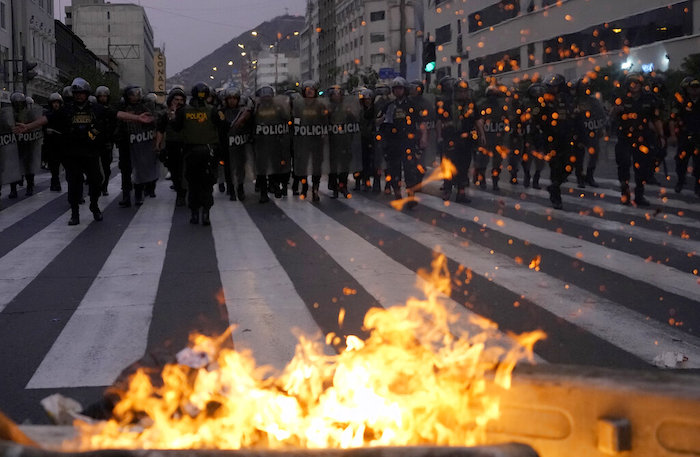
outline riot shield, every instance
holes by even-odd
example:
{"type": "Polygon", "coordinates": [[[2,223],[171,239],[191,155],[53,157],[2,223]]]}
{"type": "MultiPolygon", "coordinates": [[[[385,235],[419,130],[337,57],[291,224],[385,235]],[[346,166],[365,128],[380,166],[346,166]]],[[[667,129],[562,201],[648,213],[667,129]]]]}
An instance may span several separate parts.
{"type": "Polygon", "coordinates": [[[145,124],[137,122],[128,122],[126,125],[127,136],[126,140],[128,143],[132,166],[132,180],[134,184],[143,184],[155,181],[159,178],[160,174],[158,155],[155,149],[156,129],[155,123],[145,124]]]}
{"type": "Polygon", "coordinates": [[[0,185],[16,182],[21,179],[21,175],[18,148],[16,135],[12,131],[15,124],[14,114],[11,107],[0,109],[0,185]]]}
{"type": "Polygon", "coordinates": [[[294,169],[294,176],[321,175],[323,171],[324,155],[326,136],[328,129],[328,107],[325,99],[319,98],[300,98],[293,99],[293,133],[294,169]]]}
{"type": "Polygon", "coordinates": [[[287,173],[291,171],[291,110],[288,96],[276,96],[274,97],[262,97],[257,100],[254,115],[254,137],[255,169],[257,175],[267,175],[287,173]]]}
{"type": "MultiPolygon", "coordinates": [[[[41,149],[43,141],[43,132],[41,127],[32,131],[17,135],[17,142],[19,154],[20,166],[20,172],[25,175],[35,175],[39,171],[41,163],[41,149]]],[[[40,118],[43,114],[42,107],[27,107],[18,114],[16,121],[25,124],[30,123],[40,118]]]]}
{"type": "Polygon", "coordinates": [[[432,94],[422,94],[411,98],[418,113],[419,122],[424,125],[427,132],[427,144],[421,155],[420,162],[423,167],[435,167],[439,165],[439,157],[437,149],[437,133],[436,128],[437,112],[436,97],[432,94]]]}
{"type": "Polygon", "coordinates": [[[346,96],[338,103],[331,102],[329,106],[329,173],[345,174],[362,170],[361,136],[360,125],[360,107],[358,98],[354,96],[346,96]]]}

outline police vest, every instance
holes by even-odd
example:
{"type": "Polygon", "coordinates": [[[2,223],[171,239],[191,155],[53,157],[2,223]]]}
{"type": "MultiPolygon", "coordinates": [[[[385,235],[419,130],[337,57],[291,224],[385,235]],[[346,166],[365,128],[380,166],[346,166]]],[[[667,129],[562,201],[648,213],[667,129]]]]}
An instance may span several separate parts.
{"type": "Polygon", "coordinates": [[[211,106],[207,105],[196,107],[189,105],[184,108],[184,122],[182,132],[183,139],[186,144],[199,145],[214,145],[219,143],[218,133],[214,122],[211,118],[212,110],[211,106]]]}

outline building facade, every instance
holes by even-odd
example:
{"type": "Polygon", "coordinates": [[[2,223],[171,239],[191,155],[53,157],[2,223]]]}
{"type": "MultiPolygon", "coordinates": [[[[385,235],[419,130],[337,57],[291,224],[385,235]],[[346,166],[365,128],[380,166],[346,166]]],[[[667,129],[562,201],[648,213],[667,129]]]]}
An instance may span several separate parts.
{"type": "Polygon", "coordinates": [[[305,18],[305,25],[300,34],[300,56],[301,80],[310,80],[319,81],[319,63],[318,59],[319,53],[319,42],[318,37],[320,32],[318,11],[319,5],[318,0],[307,0],[307,4],[305,18]]]}
{"type": "Polygon", "coordinates": [[[108,3],[92,4],[77,3],[74,1],[70,10],[66,9],[66,14],[70,13],[72,29],[85,43],[89,49],[106,61],[113,60],[118,63],[121,83],[138,85],[148,92],[154,90],[155,74],[155,59],[154,36],[153,31],[144,8],[134,4],[112,4],[108,3]]]}
{"type": "Polygon", "coordinates": [[[282,53],[277,54],[273,53],[267,53],[258,57],[255,71],[256,87],[268,85],[278,88],[283,84],[290,85],[300,81],[300,62],[299,58],[288,56],[282,53]]]}
{"type": "Polygon", "coordinates": [[[450,75],[474,79],[494,75],[505,81],[546,75],[554,72],[563,74],[567,79],[573,79],[593,70],[610,66],[624,70],[645,72],[677,69],[685,57],[696,52],[700,43],[700,0],[638,0],[632,1],[582,0],[428,0],[425,6],[425,38],[436,42],[437,76],[450,75]]]}

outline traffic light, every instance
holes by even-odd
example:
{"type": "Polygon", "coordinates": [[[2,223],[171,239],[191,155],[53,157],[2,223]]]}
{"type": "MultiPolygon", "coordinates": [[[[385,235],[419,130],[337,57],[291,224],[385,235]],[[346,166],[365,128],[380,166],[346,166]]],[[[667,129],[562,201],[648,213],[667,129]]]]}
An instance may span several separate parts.
{"type": "Polygon", "coordinates": [[[37,62],[33,62],[25,60],[22,61],[22,73],[23,81],[25,84],[35,78],[38,74],[34,69],[38,64],[37,62]]]}
{"type": "Polygon", "coordinates": [[[429,41],[424,43],[423,52],[423,65],[425,73],[431,73],[435,70],[436,66],[436,47],[434,42],[429,41]]]}

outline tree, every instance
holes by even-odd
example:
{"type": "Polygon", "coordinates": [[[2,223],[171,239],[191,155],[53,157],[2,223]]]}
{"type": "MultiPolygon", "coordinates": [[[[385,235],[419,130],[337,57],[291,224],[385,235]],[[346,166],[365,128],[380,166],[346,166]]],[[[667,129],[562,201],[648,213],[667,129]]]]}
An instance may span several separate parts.
{"type": "Polygon", "coordinates": [[[700,76],[700,54],[691,54],[683,59],[681,65],[681,69],[688,75],[696,76],[700,76]]]}

